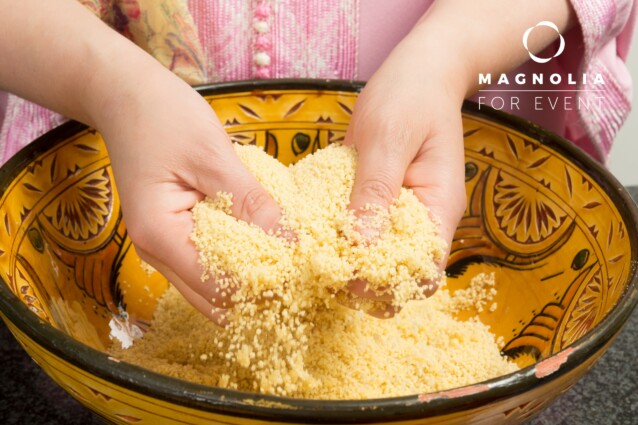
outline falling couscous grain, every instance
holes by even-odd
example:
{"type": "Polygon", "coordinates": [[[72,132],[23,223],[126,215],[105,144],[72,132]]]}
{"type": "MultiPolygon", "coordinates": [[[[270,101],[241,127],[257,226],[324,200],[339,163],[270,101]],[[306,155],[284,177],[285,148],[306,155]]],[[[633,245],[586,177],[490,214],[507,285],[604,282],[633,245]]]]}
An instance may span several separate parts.
{"type": "Polygon", "coordinates": [[[437,265],[444,256],[445,246],[437,235],[437,225],[410,189],[404,189],[386,212],[372,208],[364,226],[378,229],[379,238],[367,241],[357,230],[361,223],[347,207],[355,173],[356,154],[353,148],[332,145],[287,168],[256,147],[239,146],[235,149],[244,163],[282,208],[281,229],[271,234],[231,216],[232,194],[220,193],[197,204],[193,210],[195,225],[192,238],[200,254],[204,280],[211,276],[217,277],[219,299],[229,299],[226,328],[218,327],[199,314],[172,288],[160,299],[150,331],[129,350],[112,347],[112,355],[172,376],[220,387],[293,397],[324,399],[358,399],[397,396],[443,390],[485,380],[516,370],[518,366],[501,356],[494,335],[478,320],[460,321],[453,313],[470,308],[482,311],[492,300],[496,291],[493,275],[477,275],[466,292],[441,290],[426,301],[424,286],[439,279],[437,265]],[[355,299],[346,289],[352,280],[364,280],[372,291],[389,298],[384,302],[355,299]],[[402,311],[391,319],[381,319],[365,314],[389,306],[402,311]],[[342,306],[344,299],[358,310],[342,306]]]}

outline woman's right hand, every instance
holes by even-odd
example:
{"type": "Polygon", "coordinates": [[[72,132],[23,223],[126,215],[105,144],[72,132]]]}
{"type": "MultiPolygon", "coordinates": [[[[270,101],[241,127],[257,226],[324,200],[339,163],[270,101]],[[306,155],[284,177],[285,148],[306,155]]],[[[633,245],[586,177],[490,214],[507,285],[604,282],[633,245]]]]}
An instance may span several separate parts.
{"type": "Polygon", "coordinates": [[[140,256],[161,272],[203,313],[219,323],[223,318],[219,309],[228,307],[228,300],[220,297],[214,280],[201,281],[202,270],[194,244],[190,240],[193,222],[190,210],[197,201],[221,191],[233,193],[233,213],[237,218],[254,223],[267,230],[276,226],[281,216],[279,207],[238,159],[227,135],[211,108],[198,93],[145,52],[102,22],[75,0],[23,0],[19,2],[0,0],[0,27],[4,33],[0,40],[0,87],[98,129],[104,137],[110,156],[128,232],[140,256]]]}
{"type": "Polygon", "coordinates": [[[140,78],[121,84],[111,95],[103,97],[102,111],[96,115],[96,126],[105,139],[110,156],[128,232],[140,257],[154,267],[170,280],[191,304],[217,323],[222,323],[224,310],[230,306],[229,296],[222,297],[213,278],[201,281],[202,268],[198,261],[198,254],[190,237],[194,225],[191,212],[193,206],[207,195],[213,197],[220,191],[233,193],[233,215],[239,219],[257,224],[266,231],[274,229],[282,216],[278,205],[240,161],[233,148],[229,138],[210,106],[198,93],[168,70],[149,62],[146,69],[140,69],[140,78]]]}

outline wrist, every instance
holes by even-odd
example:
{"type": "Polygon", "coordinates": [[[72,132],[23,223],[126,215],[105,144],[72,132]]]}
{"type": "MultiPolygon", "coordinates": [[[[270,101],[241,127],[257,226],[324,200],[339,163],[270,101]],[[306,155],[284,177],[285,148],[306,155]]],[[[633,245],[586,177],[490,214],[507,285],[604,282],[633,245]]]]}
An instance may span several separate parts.
{"type": "Polygon", "coordinates": [[[460,106],[465,98],[469,95],[475,80],[474,69],[470,60],[470,52],[467,52],[464,46],[451,40],[442,40],[436,32],[436,28],[429,27],[422,30],[413,31],[403,41],[411,51],[411,55],[415,57],[414,64],[424,79],[439,87],[439,91],[453,102],[460,106]]]}
{"type": "Polygon", "coordinates": [[[81,103],[86,116],[86,123],[104,133],[110,127],[124,120],[135,111],[141,111],[148,96],[158,84],[154,83],[165,74],[171,72],[164,68],[152,57],[129,41],[118,35],[118,40],[111,43],[109,48],[101,49],[93,55],[95,71],[85,83],[81,103]]]}
{"type": "MultiPolygon", "coordinates": [[[[561,34],[573,24],[573,12],[569,0],[539,0],[535,2],[500,0],[487,0],[479,2],[466,0],[447,0],[435,2],[415,26],[410,34],[429,47],[432,51],[439,53],[436,57],[439,62],[449,62],[461,71],[455,74],[450,70],[465,91],[464,98],[473,95],[479,87],[478,80],[479,73],[490,73],[497,74],[511,71],[529,59],[528,50],[524,48],[521,39],[526,30],[541,21],[549,20],[556,24],[561,34]]],[[[529,51],[539,52],[556,39],[557,33],[552,30],[536,32],[529,42],[529,51]]]]}

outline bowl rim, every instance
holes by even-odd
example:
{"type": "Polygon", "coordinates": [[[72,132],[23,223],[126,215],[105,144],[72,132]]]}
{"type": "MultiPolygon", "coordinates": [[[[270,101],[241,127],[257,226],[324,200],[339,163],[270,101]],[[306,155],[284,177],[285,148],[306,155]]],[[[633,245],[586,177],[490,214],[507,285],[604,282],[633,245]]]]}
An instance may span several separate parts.
{"type": "MultiPolygon", "coordinates": [[[[614,339],[638,303],[638,210],[630,195],[610,172],[580,149],[563,138],[521,118],[465,100],[463,107],[463,114],[492,121],[536,140],[561,154],[587,173],[607,194],[615,203],[625,223],[631,226],[627,231],[632,248],[629,275],[630,282],[614,307],[590,332],[569,346],[544,360],[552,359],[570,350],[568,355],[561,358],[561,368],[546,376],[536,377],[536,364],[509,374],[463,387],[432,393],[421,401],[418,395],[366,400],[315,400],[287,398],[225,389],[193,383],[157,373],[125,362],[116,362],[107,354],[83,344],[38,318],[12,292],[5,281],[0,278],[0,316],[37,344],[56,356],[85,371],[109,382],[163,401],[216,414],[283,422],[325,423],[338,421],[342,423],[364,423],[405,420],[455,413],[498,401],[548,383],[573,370],[583,361],[593,355],[614,339]]],[[[342,80],[278,79],[274,80],[252,80],[210,84],[194,87],[204,96],[220,94],[274,90],[304,90],[360,92],[366,82],[342,80]]],[[[36,157],[72,135],[89,128],[72,120],[50,131],[22,149],[0,168],[0,197],[4,193],[11,181],[36,157]]]]}

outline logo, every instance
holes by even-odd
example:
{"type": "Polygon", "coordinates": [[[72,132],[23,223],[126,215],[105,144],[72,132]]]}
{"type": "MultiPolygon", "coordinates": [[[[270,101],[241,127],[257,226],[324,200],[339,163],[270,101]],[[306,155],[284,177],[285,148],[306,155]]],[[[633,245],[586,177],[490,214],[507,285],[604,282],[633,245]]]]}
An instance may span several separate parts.
{"type": "MultiPolygon", "coordinates": [[[[601,73],[581,72],[557,72],[551,67],[543,70],[531,63],[531,67],[525,66],[514,71],[506,72],[501,72],[497,74],[478,72],[478,79],[479,91],[478,98],[478,109],[487,106],[497,110],[506,110],[512,113],[519,111],[525,116],[532,111],[570,111],[574,110],[587,112],[596,111],[600,112],[604,106],[605,81],[601,73]]],[[[544,64],[561,55],[565,49],[565,41],[558,28],[552,21],[541,21],[537,24],[527,29],[522,36],[522,43],[531,58],[535,63],[544,64]],[[529,46],[529,38],[537,27],[546,27],[556,32],[559,40],[557,51],[550,57],[544,57],[538,56],[531,52],[529,46]]]]}
{"type": "Polygon", "coordinates": [[[553,22],[547,21],[542,21],[534,26],[527,29],[523,35],[522,40],[523,45],[528,52],[531,59],[538,63],[547,63],[552,59],[559,56],[564,50],[565,46],[565,41],[558,28],[553,22]],[[555,54],[549,58],[545,58],[539,57],[533,54],[530,50],[528,46],[528,39],[532,31],[538,27],[547,27],[552,29],[557,32],[560,42],[559,47],[555,54]]]}

